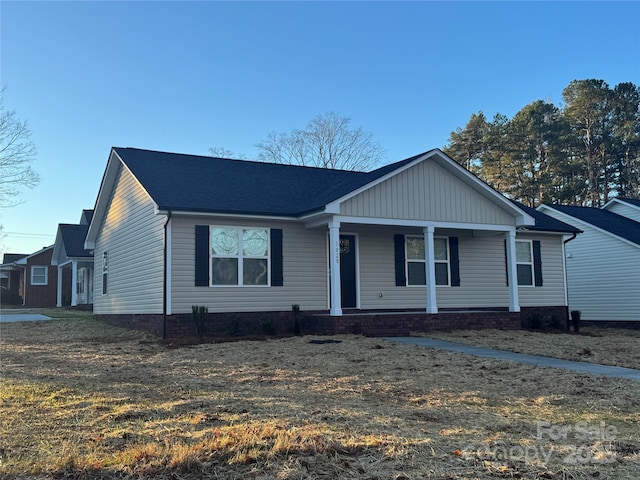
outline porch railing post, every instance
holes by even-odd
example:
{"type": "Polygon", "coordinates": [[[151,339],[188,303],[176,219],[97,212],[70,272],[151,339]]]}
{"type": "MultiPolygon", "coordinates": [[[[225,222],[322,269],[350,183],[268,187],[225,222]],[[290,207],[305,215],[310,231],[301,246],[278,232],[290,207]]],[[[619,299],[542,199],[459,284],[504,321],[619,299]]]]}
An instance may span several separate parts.
{"type": "Polygon", "coordinates": [[[434,226],[428,226],[423,229],[424,235],[425,257],[426,288],[427,300],[427,304],[426,313],[433,314],[438,313],[437,301],[436,296],[435,263],[434,240],[434,226]]]}
{"type": "Polygon", "coordinates": [[[516,245],[515,238],[516,234],[514,230],[511,230],[505,233],[506,243],[507,265],[509,284],[509,312],[520,312],[519,296],[518,291],[517,262],[516,264],[516,245]]]}

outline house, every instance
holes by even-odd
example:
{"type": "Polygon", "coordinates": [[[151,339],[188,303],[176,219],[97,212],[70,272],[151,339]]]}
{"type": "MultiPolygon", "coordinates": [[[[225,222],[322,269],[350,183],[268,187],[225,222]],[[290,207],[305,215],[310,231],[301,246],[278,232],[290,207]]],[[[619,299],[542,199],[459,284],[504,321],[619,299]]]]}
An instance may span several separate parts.
{"type": "Polygon", "coordinates": [[[640,200],[626,199],[613,199],[601,209],[587,207],[556,205],[541,205],[537,210],[582,230],[583,234],[566,245],[566,265],[568,289],[568,303],[571,310],[581,310],[581,320],[597,322],[640,322],[640,200]]]}
{"type": "Polygon", "coordinates": [[[567,310],[563,262],[565,237],[578,233],[578,229],[507,199],[437,149],[367,172],[331,170],[114,147],[110,153],[84,246],[94,252],[94,315],[112,323],[150,330],[166,336],[192,331],[192,306],[207,306],[208,331],[289,321],[296,304],[304,314],[304,331],[329,332],[358,332],[370,335],[394,335],[435,328],[520,328],[521,322],[535,315],[566,322],[567,310]]]}
{"type": "Polygon", "coordinates": [[[48,246],[32,254],[13,258],[4,256],[1,270],[8,274],[11,292],[16,293],[22,300],[22,305],[29,307],[54,307],[56,302],[57,278],[55,268],[51,266],[51,258],[54,246],[48,246]]]}
{"type": "Polygon", "coordinates": [[[604,205],[604,209],[631,219],[640,222],[640,199],[624,198],[613,198],[604,205]]]}
{"type": "Polygon", "coordinates": [[[91,305],[93,301],[93,256],[92,252],[84,248],[84,243],[94,210],[83,210],[81,216],[79,224],[59,224],[52,255],[51,264],[56,266],[57,272],[56,306],[69,305],[73,307],[80,305],[91,305]]]}
{"type": "Polygon", "coordinates": [[[0,265],[0,306],[5,305],[22,305],[23,301],[24,283],[23,275],[24,268],[17,266],[15,262],[27,256],[27,254],[21,254],[5,253],[2,262],[0,265]]]}

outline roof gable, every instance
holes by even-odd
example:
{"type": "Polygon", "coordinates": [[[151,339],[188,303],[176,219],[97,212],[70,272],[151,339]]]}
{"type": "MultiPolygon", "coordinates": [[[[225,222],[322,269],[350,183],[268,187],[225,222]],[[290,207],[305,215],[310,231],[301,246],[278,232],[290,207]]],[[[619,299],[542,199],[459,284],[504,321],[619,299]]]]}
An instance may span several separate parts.
{"type": "Polygon", "coordinates": [[[640,247],[640,223],[607,210],[589,207],[558,205],[544,205],[543,207],[555,210],[568,216],[595,227],[602,231],[625,240],[640,247]]]}

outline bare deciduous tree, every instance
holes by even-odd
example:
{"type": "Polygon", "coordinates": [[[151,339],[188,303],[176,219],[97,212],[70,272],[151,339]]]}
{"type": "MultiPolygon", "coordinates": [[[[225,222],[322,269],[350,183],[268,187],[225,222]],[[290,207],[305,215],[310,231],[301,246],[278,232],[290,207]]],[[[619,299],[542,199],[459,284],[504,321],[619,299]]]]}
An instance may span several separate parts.
{"type": "Polygon", "coordinates": [[[305,130],[295,129],[290,134],[284,133],[271,132],[266,139],[256,145],[260,150],[259,159],[267,162],[359,171],[369,170],[381,162],[384,156],[384,150],[373,138],[372,134],[364,131],[361,127],[350,129],[350,118],[341,116],[333,112],[321,114],[310,121],[305,130]]]}
{"type": "Polygon", "coordinates": [[[0,207],[11,207],[20,203],[18,195],[21,187],[33,188],[38,184],[40,179],[39,174],[29,165],[36,157],[36,148],[31,138],[31,132],[26,121],[22,121],[17,118],[15,111],[6,111],[2,99],[3,91],[0,91],[0,207]]]}

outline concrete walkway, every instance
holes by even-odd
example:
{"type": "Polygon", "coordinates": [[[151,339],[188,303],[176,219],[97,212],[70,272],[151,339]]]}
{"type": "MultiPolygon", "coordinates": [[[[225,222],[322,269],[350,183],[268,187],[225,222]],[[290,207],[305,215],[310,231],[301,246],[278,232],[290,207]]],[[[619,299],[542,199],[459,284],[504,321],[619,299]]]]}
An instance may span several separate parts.
{"type": "Polygon", "coordinates": [[[387,337],[386,340],[432,348],[468,354],[476,356],[517,362],[532,365],[564,369],[588,374],[627,378],[636,381],[640,381],[640,370],[620,367],[602,365],[585,362],[570,361],[540,356],[529,355],[468,345],[421,337],[387,337]]]}
{"type": "Polygon", "coordinates": [[[41,314],[27,313],[16,313],[8,314],[0,313],[0,323],[32,321],[51,320],[51,317],[46,316],[41,314]]]}

